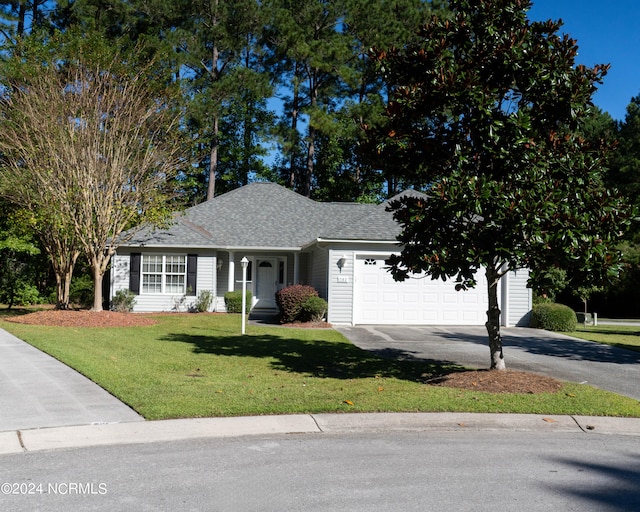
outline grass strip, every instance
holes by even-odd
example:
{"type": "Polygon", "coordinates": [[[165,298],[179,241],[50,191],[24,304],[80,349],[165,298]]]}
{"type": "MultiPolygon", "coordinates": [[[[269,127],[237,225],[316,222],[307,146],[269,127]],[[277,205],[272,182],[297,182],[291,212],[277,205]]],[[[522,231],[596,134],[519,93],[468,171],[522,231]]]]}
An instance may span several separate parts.
{"type": "Polygon", "coordinates": [[[640,352],[640,327],[636,326],[614,325],[582,326],[581,324],[576,331],[566,334],[583,339],[640,352]]]}

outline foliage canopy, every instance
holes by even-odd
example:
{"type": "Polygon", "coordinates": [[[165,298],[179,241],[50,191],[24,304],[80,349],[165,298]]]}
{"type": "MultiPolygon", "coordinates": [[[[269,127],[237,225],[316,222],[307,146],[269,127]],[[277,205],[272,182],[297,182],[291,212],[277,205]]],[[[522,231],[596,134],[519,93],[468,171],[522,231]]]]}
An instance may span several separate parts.
{"type": "Polygon", "coordinates": [[[559,33],[560,22],[530,22],[525,15],[531,3],[525,0],[459,0],[450,2],[452,16],[434,16],[422,30],[420,42],[403,48],[376,52],[381,72],[393,87],[385,126],[370,132],[370,148],[383,165],[390,160],[403,176],[428,191],[424,197],[406,197],[390,205],[402,227],[403,253],[390,259],[394,278],[403,280],[411,272],[425,272],[434,278],[455,279],[459,289],[476,286],[475,272],[486,271],[489,290],[488,328],[492,368],[504,368],[497,296],[498,281],[507,271],[529,268],[534,274],[551,266],[569,269],[590,285],[618,272],[619,255],[615,249],[618,235],[627,228],[631,213],[624,202],[602,184],[608,146],[600,141],[588,141],[576,131],[591,110],[591,97],[607,70],[607,65],[590,68],[575,64],[577,41],[559,33]]]}
{"type": "Polygon", "coordinates": [[[84,43],[66,35],[53,38],[44,45],[25,45],[21,52],[22,60],[13,62],[14,68],[7,67],[5,96],[1,105],[0,144],[5,163],[0,172],[2,194],[46,223],[40,238],[53,259],[64,256],[71,263],[62,269],[70,276],[78,251],[84,252],[93,271],[95,292],[94,309],[102,309],[101,281],[113,252],[136,231],[125,231],[144,222],[161,223],[168,217],[167,199],[171,194],[170,182],[180,163],[179,144],[175,136],[176,117],[168,90],[158,90],[153,65],[139,66],[138,54],[131,52],[125,56],[111,49],[99,36],[84,43]],[[66,250],[58,247],[64,241],[66,250]]]}

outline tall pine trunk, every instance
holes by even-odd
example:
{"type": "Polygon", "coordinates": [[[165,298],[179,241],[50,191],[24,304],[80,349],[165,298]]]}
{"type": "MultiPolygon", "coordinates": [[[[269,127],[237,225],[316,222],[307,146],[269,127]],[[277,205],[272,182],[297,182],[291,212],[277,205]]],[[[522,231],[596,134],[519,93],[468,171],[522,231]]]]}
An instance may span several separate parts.
{"type": "MultiPolygon", "coordinates": [[[[212,130],[212,137],[210,155],[209,172],[206,198],[207,202],[215,197],[215,191],[217,174],[219,143],[219,111],[214,113],[212,121],[213,125],[212,130]]],[[[215,83],[220,79],[220,72],[218,68],[219,63],[220,53],[217,43],[214,43],[211,52],[211,68],[209,72],[212,82],[215,83]]],[[[213,9],[214,15],[212,23],[213,27],[217,27],[219,20],[217,15],[219,2],[216,0],[213,5],[213,9]]]]}
{"type": "Polygon", "coordinates": [[[309,139],[307,151],[307,159],[304,176],[302,181],[300,194],[310,198],[311,193],[311,183],[314,170],[315,148],[315,144],[316,130],[310,126],[308,130],[309,135],[309,139]]]}
{"type": "Polygon", "coordinates": [[[297,173],[295,159],[297,151],[297,135],[300,97],[299,94],[299,85],[297,76],[298,70],[298,65],[296,62],[295,67],[293,83],[293,91],[291,111],[291,137],[290,142],[291,146],[289,150],[289,176],[288,180],[290,189],[295,190],[297,173]]]}
{"type": "Polygon", "coordinates": [[[217,169],[218,160],[219,138],[219,119],[216,114],[213,118],[213,131],[210,155],[208,183],[206,201],[210,200],[215,197],[215,193],[217,169]]]}

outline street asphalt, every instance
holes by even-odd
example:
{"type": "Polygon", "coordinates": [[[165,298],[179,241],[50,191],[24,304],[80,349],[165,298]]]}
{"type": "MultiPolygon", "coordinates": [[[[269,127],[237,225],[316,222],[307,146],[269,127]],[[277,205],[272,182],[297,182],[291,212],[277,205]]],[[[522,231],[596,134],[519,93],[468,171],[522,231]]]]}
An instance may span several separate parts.
{"type": "MultiPolygon", "coordinates": [[[[296,433],[314,434],[401,431],[509,430],[550,432],[580,432],[586,435],[613,434],[640,436],[640,418],[440,413],[319,414],[249,417],[185,419],[161,421],[146,421],[134,411],[91,381],[63,364],[0,329],[0,454],[117,444],[133,444],[215,437],[296,433]]],[[[640,354],[531,329],[514,328],[505,330],[505,355],[508,367],[547,374],[561,379],[582,382],[640,399],[640,354]]],[[[467,366],[486,367],[489,355],[482,329],[473,327],[396,327],[366,326],[362,327],[341,327],[337,329],[357,345],[389,357],[416,357],[453,362],[467,366]]]]}

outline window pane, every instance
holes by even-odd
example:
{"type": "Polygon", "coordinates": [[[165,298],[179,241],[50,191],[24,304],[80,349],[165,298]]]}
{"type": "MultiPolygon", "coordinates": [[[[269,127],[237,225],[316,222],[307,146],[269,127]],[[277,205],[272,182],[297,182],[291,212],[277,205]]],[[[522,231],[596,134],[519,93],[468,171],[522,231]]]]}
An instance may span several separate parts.
{"type": "Polygon", "coordinates": [[[144,255],[143,258],[142,273],[162,273],[162,256],[150,256],[144,255]]]}
{"type": "Polygon", "coordinates": [[[185,275],[166,275],[166,286],[165,293],[184,293],[185,289],[184,285],[185,281],[185,275]]]}
{"type": "Polygon", "coordinates": [[[185,256],[167,256],[166,261],[165,272],[169,274],[172,273],[185,273],[186,269],[185,256]]]}
{"type": "Polygon", "coordinates": [[[142,289],[143,293],[162,293],[162,276],[159,274],[145,274],[142,279],[143,283],[142,289]]]}

